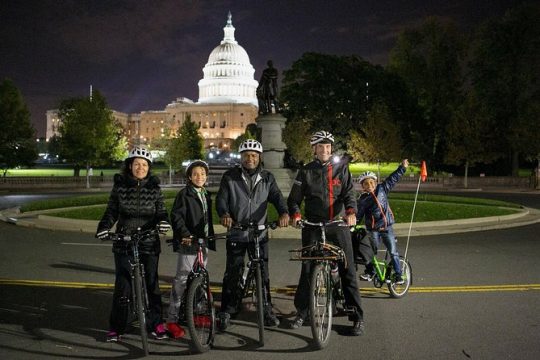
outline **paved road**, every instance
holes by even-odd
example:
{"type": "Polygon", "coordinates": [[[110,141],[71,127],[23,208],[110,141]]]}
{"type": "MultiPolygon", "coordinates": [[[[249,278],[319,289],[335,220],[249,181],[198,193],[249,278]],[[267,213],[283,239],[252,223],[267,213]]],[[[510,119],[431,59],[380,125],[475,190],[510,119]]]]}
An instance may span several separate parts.
{"type": "MultiPolygon", "coordinates": [[[[357,338],[340,335],[349,323],[342,317],[337,319],[328,349],[314,352],[309,346],[310,332],[307,326],[296,332],[281,327],[267,332],[267,345],[263,348],[256,348],[257,334],[252,313],[248,311],[230,330],[216,338],[216,348],[202,358],[241,359],[245,358],[272,359],[285,356],[292,359],[326,359],[330,357],[386,359],[519,359],[538,358],[540,351],[540,272],[536,271],[540,244],[538,240],[539,224],[511,229],[448,235],[415,237],[411,240],[410,257],[414,273],[414,287],[406,297],[399,300],[389,299],[387,294],[376,291],[365,283],[361,284],[367,324],[367,335],[357,338]]],[[[109,246],[100,244],[89,234],[32,229],[0,223],[0,245],[3,250],[0,255],[0,317],[0,356],[4,359],[78,358],[82,359],[138,358],[140,344],[136,335],[129,336],[126,343],[116,345],[102,342],[110,306],[113,277],[112,255],[109,246]],[[31,286],[23,286],[21,279],[37,281],[31,286]]],[[[276,308],[284,322],[294,314],[291,294],[297,282],[298,263],[289,262],[287,251],[297,245],[297,241],[276,239],[272,242],[271,255],[272,283],[276,308]]],[[[152,358],[167,359],[188,353],[187,343],[183,341],[151,342],[152,358]]],[[[164,285],[164,300],[174,270],[175,257],[165,248],[160,265],[161,280],[164,285]]],[[[216,286],[220,286],[224,265],[224,250],[222,245],[210,256],[211,276],[216,286]]]]}

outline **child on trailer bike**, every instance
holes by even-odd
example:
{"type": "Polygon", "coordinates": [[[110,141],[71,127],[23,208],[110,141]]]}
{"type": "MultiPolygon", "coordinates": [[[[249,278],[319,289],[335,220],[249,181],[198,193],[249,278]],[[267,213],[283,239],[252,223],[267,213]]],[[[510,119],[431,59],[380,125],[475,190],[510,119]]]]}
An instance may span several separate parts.
{"type": "MultiPolygon", "coordinates": [[[[309,222],[327,222],[342,217],[350,227],[356,224],[356,200],[354,195],[352,178],[346,162],[332,163],[332,157],[333,135],[326,131],[318,131],[311,137],[310,142],[314,153],[315,159],[300,169],[293,184],[288,200],[289,211],[293,225],[297,226],[298,222],[301,218],[300,207],[301,203],[305,200],[305,216],[309,222]]],[[[346,306],[350,311],[349,318],[354,324],[350,329],[350,335],[357,336],[364,334],[364,324],[360,293],[358,289],[351,240],[351,234],[349,228],[336,226],[327,228],[327,239],[337,245],[345,252],[347,268],[340,262],[338,270],[342,283],[346,306]]],[[[300,327],[308,317],[309,299],[309,277],[311,272],[310,261],[303,261],[302,267],[294,302],[297,312],[296,317],[290,325],[293,330],[300,327]]],[[[305,227],[302,230],[302,248],[314,244],[320,235],[321,228],[305,227]]]]}
{"type": "MultiPolygon", "coordinates": [[[[400,285],[404,283],[400,266],[399,255],[393,230],[394,216],[391,210],[388,198],[388,194],[401,178],[409,165],[408,159],[404,159],[397,169],[380,184],[377,184],[377,176],[372,172],[368,171],[361,174],[359,180],[364,191],[358,200],[357,204],[358,210],[357,214],[359,221],[364,216],[366,228],[370,237],[372,246],[375,252],[378,247],[381,239],[387,248],[391,256],[391,262],[396,274],[394,279],[386,279],[400,285]]],[[[371,259],[366,259],[367,262],[364,274],[360,275],[360,279],[366,281],[372,281],[375,271],[374,266],[371,262],[371,259]]]]}
{"type": "MultiPolygon", "coordinates": [[[[186,331],[179,325],[179,312],[183,295],[186,290],[187,280],[197,255],[198,244],[191,239],[204,238],[214,235],[211,207],[211,195],[205,188],[209,167],[204,160],[195,160],[188,165],[186,171],[187,186],[177,194],[171,213],[171,217],[173,232],[173,249],[178,255],[176,274],[172,284],[167,321],[167,329],[171,336],[176,339],[183,337],[186,331]]],[[[215,241],[208,241],[208,249],[216,250],[215,241]]],[[[206,267],[207,257],[207,249],[205,249],[204,263],[206,267]]]]}
{"type": "MultiPolygon", "coordinates": [[[[241,157],[241,166],[233,168],[224,173],[216,199],[216,209],[219,216],[221,225],[231,229],[227,237],[226,246],[227,258],[222,291],[221,310],[218,314],[218,326],[222,332],[229,326],[230,318],[237,315],[242,300],[238,295],[238,286],[244,264],[244,258],[250,244],[247,230],[232,228],[233,224],[247,224],[251,222],[262,224],[266,223],[268,202],[273,204],[279,215],[279,227],[287,226],[289,219],[286,203],[273,175],[262,167],[262,146],[257,140],[249,139],[241,143],[239,150],[241,157]]],[[[264,322],[266,326],[279,326],[279,321],[272,309],[268,264],[268,232],[266,231],[261,235],[260,244],[261,256],[263,260],[263,279],[266,302],[264,322]]]]}
{"type": "MultiPolygon", "coordinates": [[[[98,225],[96,237],[103,240],[108,238],[110,230],[116,222],[116,233],[130,235],[140,229],[145,230],[158,228],[161,233],[167,232],[171,227],[168,222],[168,217],[159,183],[159,178],[151,174],[152,154],[144,147],[136,146],[130,151],[128,156],[125,160],[123,172],[114,176],[114,183],[104,215],[98,225]]],[[[127,328],[130,309],[131,293],[131,261],[133,254],[127,243],[121,242],[115,242],[113,246],[115,265],[115,283],[112,308],[109,321],[110,325],[106,338],[107,342],[118,342],[127,328]]],[[[168,337],[162,322],[162,304],[158,278],[158,267],[160,248],[159,236],[149,236],[139,243],[140,260],[144,267],[149,309],[147,316],[148,331],[157,339],[164,339],[168,337]]]]}

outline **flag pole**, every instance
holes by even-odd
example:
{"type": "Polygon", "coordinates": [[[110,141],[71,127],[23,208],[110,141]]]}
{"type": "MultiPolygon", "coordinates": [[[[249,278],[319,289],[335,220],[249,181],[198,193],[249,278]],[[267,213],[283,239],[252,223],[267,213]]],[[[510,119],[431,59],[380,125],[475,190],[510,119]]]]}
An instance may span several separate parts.
{"type": "Polygon", "coordinates": [[[418,183],[416,191],[414,203],[412,212],[411,217],[410,225],[409,227],[407,239],[405,252],[404,255],[404,259],[407,260],[407,255],[409,243],[412,227],[413,220],[419,191],[420,183],[422,178],[423,177],[419,176],[418,183]]]}

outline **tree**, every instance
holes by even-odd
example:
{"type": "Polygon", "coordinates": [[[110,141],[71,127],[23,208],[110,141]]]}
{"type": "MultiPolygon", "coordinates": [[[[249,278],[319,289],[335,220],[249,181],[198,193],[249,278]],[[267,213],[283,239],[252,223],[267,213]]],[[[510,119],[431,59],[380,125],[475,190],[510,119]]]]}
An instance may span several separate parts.
{"type": "Polygon", "coordinates": [[[399,127],[392,119],[389,109],[384,103],[376,103],[373,107],[368,116],[367,122],[361,131],[353,130],[351,133],[351,138],[349,150],[352,156],[357,160],[367,162],[373,162],[378,161],[387,162],[399,160],[401,154],[402,144],[399,127]]]}
{"type": "Polygon", "coordinates": [[[176,136],[169,141],[167,147],[167,154],[165,157],[165,161],[171,168],[178,169],[180,168],[183,161],[194,159],[204,159],[204,151],[203,140],[198,131],[198,125],[193,122],[190,115],[188,115],[182,125],[177,131],[176,136]]]}
{"type": "Polygon", "coordinates": [[[475,37],[471,68],[472,83],[480,102],[487,111],[494,127],[490,130],[496,133],[502,142],[500,146],[510,151],[505,157],[510,159],[510,167],[505,171],[517,177],[520,153],[527,157],[538,157],[540,153],[540,133],[538,126],[540,115],[540,24],[537,20],[540,16],[540,5],[526,4],[508,11],[502,18],[488,21],[480,28],[475,37]]]}
{"type": "Polygon", "coordinates": [[[415,146],[414,152],[418,156],[430,160],[436,167],[442,164],[445,150],[445,133],[446,127],[462,98],[463,73],[462,72],[466,46],[463,35],[459,33],[454,25],[450,23],[444,23],[436,18],[430,17],[418,28],[406,30],[399,35],[396,46],[392,49],[388,69],[404,79],[412,96],[416,98],[422,114],[410,126],[411,140],[415,146]]]}
{"type": "Polygon", "coordinates": [[[491,162],[501,155],[497,145],[497,139],[495,135],[491,130],[493,126],[486,114],[486,110],[482,108],[478,101],[473,95],[469,95],[465,101],[454,115],[447,127],[447,152],[444,160],[449,164],[464,166],[464,187],[468,188],[468,173],[469,167],[479,163],[487,163],[491,162]]]}
{"type": "Polygon", "coordinates": [[[89,167],[103,165],[118,159],[119,154],[125,154],[125,148],[120,148],[126,144],[121,142],[122,134],[121,126],[115,121],[105,99],[99,91],[94,91],[91,97],[77,98],[71,98],[62,101],[59,110],[59,116],[61,123],[59,127],[60,139],[60,156],[74,165],[74,176],[79,176],[80,167],[85,167],[87,171],[87,181],[89,167]]]}
{"type": "Polygon", "coordinates": [[[31,124],[29,111],[20,92],[11,80],[5,79],[0,85],[0,167],[5,178],[9,169],[24,165],[31,166],[37,158],[37,151],[35,130],[31,124]]]}
{"type": "Polygon", "coordinates": [[[345,151],[349,148],[351,130],[360,130],[367,120],[367,116],[373,104],[381,102],[386,104],[391,114],[392,119],[399,120],[398,124],[402,135],[409,135],[408,126],[417,115],[416,104],[411,97],[404,81],[397,75],[386,71],[383,67],[373,65],[357,56],[340,56],[312,53],[305,53],[300,59],[294,62],[291,69],[285,71],[280,101],[284,108],[284,114],[289,121],[305,121],[309,118],[310,131],[326,130],[332,132],[336,138],[336,148],[345,151]]]}
{"type": "Polygon", "coordinates": [[[306,120],[293,120],[287,122],[283,132],[283,142],[285,143],[290,154],[296,161],[306,163],[312,160],[313,156],[313,151],[309,141],[312,134],[310,122],[306,120]]]}

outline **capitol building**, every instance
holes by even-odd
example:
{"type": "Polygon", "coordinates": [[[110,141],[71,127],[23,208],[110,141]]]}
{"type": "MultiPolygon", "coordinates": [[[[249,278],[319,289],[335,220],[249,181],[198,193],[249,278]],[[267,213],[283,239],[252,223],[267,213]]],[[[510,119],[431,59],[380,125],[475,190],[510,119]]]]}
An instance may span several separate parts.
{"type": "MultiPolygon", "coordinates": [[[[258,83],[254,78],[255,71],[245,50],[235,39],[231,13],[229,12],[227,21],[224,29],[224,37],[220,44],[213,49],[203,70],[203,78],[198,82],[199,92],[198,102],[182,97],[178,98],[170,103],[162,110],[143,111],[139,113],[128,114],[113,110],[113,116],[123,127],[125,136],[130,144],[151,144],[157,140],[173,136],[182,125],[188,116],[197,124],[206,148],[217,148],[225,150],[229,149],[234,139],[245,132],[246,126],[254,122],[258,114],[258,104],[256,93],[258,83]]],[[[48,139],[57,134],[60,121],[57,110],[49,110],[46,115],[47,119],[46,139],[48,139]]]]}

